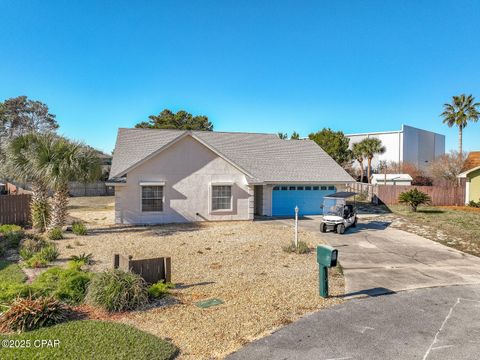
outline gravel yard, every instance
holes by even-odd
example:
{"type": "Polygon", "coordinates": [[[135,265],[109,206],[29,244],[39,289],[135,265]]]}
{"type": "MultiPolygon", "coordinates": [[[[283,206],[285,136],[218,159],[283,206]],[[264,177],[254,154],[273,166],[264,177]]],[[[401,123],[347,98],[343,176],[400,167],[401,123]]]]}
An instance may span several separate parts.
{"type": "MultiPolygon", "coordinates": [[[[130,324],[163,338],[170,338],[181,350],[180,359],[203,359],[222,358],[247,342],[262,336],[310,312],[341,302],[341,298],[322,299],[318,295],[318,279],[315,252],[305,255],[289,254],[282,251],[282,247],[293,239],[292,227],[263,221],[255,222],[227,222],[157,226],[153,227],[119,227],[108,225],[109,219],[113,219],[111,206],[104,208],[84,210],[80,207],[70,212],[73,217],[87,221],[91,230],[88,236],[75,236],[68,233],[67,238],[58,242],[62,258],[68,258],[73,254],[92,253],[96,262],[91,268],[96,271],[112,267],[114,253],[132,255],[136,258],[167,256],[172,256],[172,281],[178,286],[173,291],[174,297],[164,306],[128,314],[117,320],[130,324]],[[194,302],[211,298],[221,299],[224,304],[206,309],[195,307],[194,302]]],[[[343,278],[337,270],[332,270],[330,281],[331,295],[343,295],[343,278]]],[[[299,238],[313,247],[322,241],[312,233],[301,232],[299,238]]]]}

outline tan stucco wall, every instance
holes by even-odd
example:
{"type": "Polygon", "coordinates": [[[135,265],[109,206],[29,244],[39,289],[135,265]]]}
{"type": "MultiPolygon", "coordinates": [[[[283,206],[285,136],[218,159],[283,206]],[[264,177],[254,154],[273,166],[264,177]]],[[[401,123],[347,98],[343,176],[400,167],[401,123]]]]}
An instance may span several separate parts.
{"type": "Polygon", "coordinates": [[[480,169],[473,172],[468,175],[468,181],[470,182],[469,189],[469,200],[467,201],[472,201],[472,200],[476,202],[480,201],[480,169]]]}
{"type": "Polygon", "coordinates": [[[248,187],[245,175],[239,170],[193,138],[186,137],[159,154],[137,167],[127,174],[127,181],[126,185],[115,187],[115,215],[117,223],[132,224],[148,224],[197,221],[208,220],[253,220],[253,187],[248,187]],[[146,181],[165,181],[164,192],[164,211],[160,213],[141,212],[141,187],[138,183],[146,181]],[[210,211],[211,203],[210,192],[212,183],[228,183],[232,183],[233,210],[213,213],[210,211]]]}

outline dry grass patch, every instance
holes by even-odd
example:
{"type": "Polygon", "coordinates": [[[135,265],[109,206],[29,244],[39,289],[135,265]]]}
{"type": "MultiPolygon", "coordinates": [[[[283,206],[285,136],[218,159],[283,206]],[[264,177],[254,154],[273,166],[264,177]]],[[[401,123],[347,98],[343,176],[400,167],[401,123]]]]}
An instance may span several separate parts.
{"type": "MultiPolygon", "coordinates": [[[[172,256],[172,280],[178,287],[172,291],[178,301],[167,302],[167,306],[127,314],[119,320],[161,337],[171,338],[181,350],[181,359],[203,359],[222,358],[239,348],[247,342],[267,334],[277,328],[293,321],[305,314],[341,302],[339,298],[323,299],[318,296],[318,278],[315,254],[289,254],[282,251],[282,247],[292,240],[292,227],[266,222],[224,222],[198,224],[168,225],[149,228],[135,227],[114,227],[94,226],[88,236],[70,237],[59,242],[61,257],[65,258],[82,253],[92,253],[94,261],[93,270],[101,270],[112,267],[113,253],[132,255],[136,258],[163,256],[172,256]],[[220,298],[225,304],[205,309],[196,308],[195,302],[211,298],[220,298]],[[82,247],[75,246],[73,239],[81,239],[82,247]]],[[[343,294],[343,277],[334,269],[331,279],[330,288],[333,295],[343,294]]],[[[301,232],[300,239],[313,246],[321,242],[313,233],[301,232]]]]}

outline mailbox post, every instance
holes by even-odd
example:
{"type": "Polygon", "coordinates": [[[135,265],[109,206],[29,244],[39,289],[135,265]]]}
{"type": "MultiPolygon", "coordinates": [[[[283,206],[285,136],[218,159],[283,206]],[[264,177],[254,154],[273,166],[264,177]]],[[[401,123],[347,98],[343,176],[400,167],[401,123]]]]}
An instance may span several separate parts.
{"type": "Polygon", "coordinates": [[[319,265],[319,295],[325,298],[328,297],[328,268],[337,266],[338,250],[326,245],[317,246],[317,262],[319,265]]]}

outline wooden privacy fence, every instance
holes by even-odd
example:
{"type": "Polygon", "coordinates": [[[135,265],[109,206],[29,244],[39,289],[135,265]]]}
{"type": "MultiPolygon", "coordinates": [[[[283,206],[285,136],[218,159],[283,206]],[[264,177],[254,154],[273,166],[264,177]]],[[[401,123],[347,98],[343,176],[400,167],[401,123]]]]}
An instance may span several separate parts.
{"type": "Polygon", "coordinates": [[[31,195],[27,194],[20,195],[0,195],[0,224],[25,224],[29,222],[30,218],[30,207],[31,195]]]}
{"type": "Polygon", "coordinates": [[[388,185],[378,185],[377,196],[379,201],[387,205],[399,204],[398,198],[401,193],[416,188],[420,191],[428,194],[432,199],[431,205],[442,206],[460,206],[465,204],[465,186],[451,187],[427,186],[410,186],[388,185]]]}
{"type": "Polygon", "coordinates": [[[133,256],[123,256],[118,254],[114,254],[114,268],[132,272],[142,276],[147,283],[155,283],[159,281],[171,282],[171,258],[167,257],[133,260],[133,256]]]}

